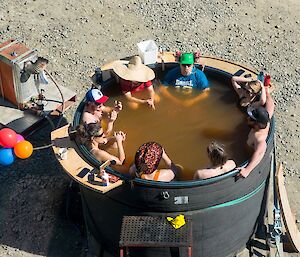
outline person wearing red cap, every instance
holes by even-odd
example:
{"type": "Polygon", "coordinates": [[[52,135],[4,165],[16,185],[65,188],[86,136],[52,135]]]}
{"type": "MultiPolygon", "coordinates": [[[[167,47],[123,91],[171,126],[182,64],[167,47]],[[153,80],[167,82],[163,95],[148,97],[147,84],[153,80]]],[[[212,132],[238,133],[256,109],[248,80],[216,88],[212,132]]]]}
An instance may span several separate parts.
{"type": "Polygon", "coordinates": [[[115,104],[114,108],[109,107],[104,105],[104,103],[110,98],[106,96],[98,89],[90,89],[86,94],[86,104],[83,113],[82,118],[82,122],[87,123],[85,124],[94,123],[101,123],[101,120],[104,119],[107,121],[107,129],[104,134],[108,135],[113,130],[113,126],[114,122],[117,118],[118,114],[122,109],[122,103],[120,102],[115,102],[115,104]]]}
{"type": "Polygon", "coordinates": [[[260,106],[258,107],[249,107],[247,111],[248,116],[247,119],[248,124],[251,128],[251,129],[248,135],[247,145],[253,149],[253,153],[248,164],[244,167],[240,169],[240,173],[239,171],[238,177],[246,178],[250,173],[260,162],[263,158],[267,148],[266,140],[268,136],[270,126],[270,122],[274,112],[274,106],[275,108],[274,102],[270,94],[268,89],[266,89],[266,102],[265,107],[260,106]]]}

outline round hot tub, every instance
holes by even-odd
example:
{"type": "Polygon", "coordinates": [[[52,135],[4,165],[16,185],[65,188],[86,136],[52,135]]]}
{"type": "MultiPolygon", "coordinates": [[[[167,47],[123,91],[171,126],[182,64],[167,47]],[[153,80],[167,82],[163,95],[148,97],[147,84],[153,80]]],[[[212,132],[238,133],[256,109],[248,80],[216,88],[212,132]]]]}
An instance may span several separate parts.
{"type": "MultiPolygon", "coordinates": [[[[153,216],[175,216],[182,213],[192,221],[193,247],[193,256],[202,257],[215,257],[232,256],[245,247],[258,225],[262,223],[265,213],[267,197],[269,172],[271,167],[271,156],[274,146],[274,120],[272,120],[267,141],[267,150],[261,162],[250,174],[246,179],[236,179],[237,170],[233,170],[225,174],[205,180],[192,180],[190,175],[180,181],[164,182],[152,181],[136,178],[132,180],[128,175],[108,167],[109,172],[120,177],[125,183],[105,193],[99,191],[87,183],[80,182],[81,193],[86,224],[91,234],[102,247],[106,251],[118,257],[121,224],[124,216],[138,215],[153,216]]],[[[222,83],[224,87],[230,88],[230,79],[236,72],[243,70],[245,74],[249,73],[254,76],[257,72],[238,64],[211,57],[205,57],[206,65],[204,71],[208,78],[216,80],[222,83]]],[[[141,248],[137,254],[131,249],[131,256],[167,256],[171,256],[170,251],[164,248],[141,248]]],[[[78,144],[83,159],[95,167],[102,165],[90,153],[85,146],[78,144]]],[[[102,90],[109,95],[112,85],[116,84],[113,76],[103,82],[102,90]]],[[[79,125],[85,101],[83,100],[80,104],[75,114],[73,126],[79,125]]],[[[160,77],[162,65],[159,63],[152,67],[160,77]]],[[[176,64],[171,62],[164,64],[164,68],[168,69],[176,64]]],[[[246,165],[248,161],[239,159],[239,166],[246,165]]],[[[237,142],[244,143],[246,133],[243,138],[239,138],[237,142]]],[[[106,72],[112,73],[108,65],[106,72]]],[[[178,147],[178,155],[183,154],[178,147]]],[[[186,256],[184,250],[180,256],[186,256]]]]}

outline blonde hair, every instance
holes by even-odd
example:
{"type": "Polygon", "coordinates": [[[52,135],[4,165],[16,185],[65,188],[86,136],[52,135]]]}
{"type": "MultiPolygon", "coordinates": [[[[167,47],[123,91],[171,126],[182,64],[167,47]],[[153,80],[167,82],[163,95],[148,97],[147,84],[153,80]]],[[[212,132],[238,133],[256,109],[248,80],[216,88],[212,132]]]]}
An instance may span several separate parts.
{"type": "Polygon", "coordinates": [[[248,86],[253,90],[253,93],[257,94],[261,89],[261,82],[259,80],[255,80],[255,81],[248,82],[248,86]]]}

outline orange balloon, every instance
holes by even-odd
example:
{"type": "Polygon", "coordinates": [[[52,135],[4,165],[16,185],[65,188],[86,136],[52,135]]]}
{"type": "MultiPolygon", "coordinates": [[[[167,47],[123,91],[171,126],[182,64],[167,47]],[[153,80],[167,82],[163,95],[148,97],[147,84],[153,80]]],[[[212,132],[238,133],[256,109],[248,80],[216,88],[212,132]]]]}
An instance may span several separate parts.
{"type": "Polygon", "coordinates": [[[22,159],[25,159],[31,156],[32,152],[33,152],[33,148],[32,144],[28,141],[25,140],[18,143],[14,146],[14,152],[16,156],[22,159]]]}

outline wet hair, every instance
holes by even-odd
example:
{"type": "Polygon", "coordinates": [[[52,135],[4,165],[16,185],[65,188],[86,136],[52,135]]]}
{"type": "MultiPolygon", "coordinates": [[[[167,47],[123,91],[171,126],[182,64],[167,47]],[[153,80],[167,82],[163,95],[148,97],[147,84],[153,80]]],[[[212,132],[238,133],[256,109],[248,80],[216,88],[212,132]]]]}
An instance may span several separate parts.
{"type": "Polygon", "coordinates": [[[88,123],[83,123],[79,125],[78,125],[76,129],[76,134],[82,139],[92,140],[91,139],[92,137],[100,135],[99,134],[99,132],[101,128],[101,125],[98,123],[92,123],[86,124],[88,123]]]}
{"type": "Polygon", "coordinates": [[[213,141],[208,145],[207,150],[207,152],[211,162],[213,166],[220,166],[224,165],[227,161],[228,159],[227,154],[224,149],[223,145],[222,145],[215,141],[213,141]]]}
{"type": "Polygon", "coordinates": [[[163,153],[163,149],[161,145],[155,142],[147,142],[140,146],[135,155],[135,164],[137,171],[138,174],[150,174],[154,172],[157,169],[163,153]]]}

